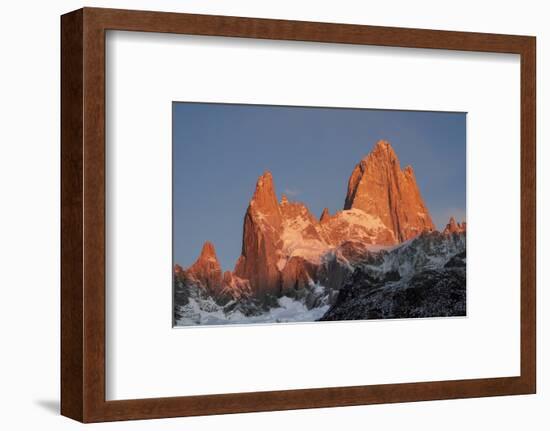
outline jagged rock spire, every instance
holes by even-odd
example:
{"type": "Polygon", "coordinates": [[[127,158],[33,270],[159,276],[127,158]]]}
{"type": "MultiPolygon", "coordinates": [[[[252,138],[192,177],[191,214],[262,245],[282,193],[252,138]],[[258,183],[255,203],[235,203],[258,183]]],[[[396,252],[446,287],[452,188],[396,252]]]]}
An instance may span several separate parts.
{"type": "Polygon", "coordinates": [[[390,143],[380,139],[373,149],[354,169],[349,180],[344,209],[359,209],[370,215],[379,217],[386,226],[393,231],[398,242],[402,242],[427,230],[434,230],[434,224],[421,196],[412,167],[408,166],[403,170],[401,170],[399,161],[390,143]]]}
{"type": "Polygon", "coordinates": [[[322,212],[321,216],[320,217],[320,222],[325,222],[329,220],[330,218],[330,214],[329,209],[325,207],[322,212]]]}
{"type": "Polygon", "coordinates": [[[203,246],[200,254],[197,259],[186,272],[188,276],[198,281],[212,294],[218,293],[221,288],[222,282],[222,270],[217,257],[214,245],[210,242],[206,241],[203,246]]]}
{"type": "Polygon", "coordinates": [[[210,241],[206,241],[203,245],[198,261],[211,261],[218,262],[216,251],[214,245],[210,241]]]}
{"type": "Polygon", "coordinates": [[[242,251],[235,267],[235,275],[250,282],[258,296],[263,296],[276,292],[280,285],[280,273],[277,267],[277,262],[279,258],[280,240],[282,229],[282,219],[281,210],[277,200],[271,172],[265,171],[257,180],[255,191],[244,218],[243,231],[242,251]]]}
{"type": "Polygon", "coordinates": [[[465,232],[466,230],[466,222],[460,223],[460,224],[456,222],[455,218],[451,215],[449,222],[446,226],[443,232],[447,234],[452,233],[458,233],[465,232]]]}
{"type": "Polygon", "coordinates": [[[281,217],[279,205],[276,194],[272,175],[270,171],[265,171],[257,180],[255,191],[248,208],[247,213],[253,215],[257,218],[264,218],[270,224],[276,228],[281,225],[281,217]]]}

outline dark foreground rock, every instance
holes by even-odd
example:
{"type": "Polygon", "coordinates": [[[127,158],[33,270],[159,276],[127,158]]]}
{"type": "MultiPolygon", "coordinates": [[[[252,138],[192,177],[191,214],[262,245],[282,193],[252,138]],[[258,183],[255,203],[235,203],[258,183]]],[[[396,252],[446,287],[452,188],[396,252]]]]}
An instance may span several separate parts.
{"type": "Polygon", "coordinates": [[[375,279],[360,269],[356,269],[351,279],[340,291],[335,303],[320,320],[326,321],[345,320],[408,318],[458,316],[466,316],[466,272],[465,267],[457,265],[459,259],[455,259],[448,267],[437,269],[429,269],[416,274],[407,280],[393,281],[375,279]]]}

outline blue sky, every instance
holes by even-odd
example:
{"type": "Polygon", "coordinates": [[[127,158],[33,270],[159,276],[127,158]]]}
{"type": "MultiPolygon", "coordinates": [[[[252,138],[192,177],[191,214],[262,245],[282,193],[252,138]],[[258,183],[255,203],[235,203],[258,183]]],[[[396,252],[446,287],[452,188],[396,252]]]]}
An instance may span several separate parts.
{"type": "Polygon", "coordinates": [[[331,214],[343,208],[348,180],[354,167],[380,139],[389,140],[403,167],[409,164],[413,166],[421,193],[437,227],[442,228],[452,214],[460,220],[466,216],[466,114],[441,112],[241,105],[178,102],[173,104],[173,232],[174,262],[186,267],[194,263],[205,240],[213,241],[223,270],[232,269],[241,251],[243,217],[259,176],[266,170],[272,171],[278,199],[285,192],[291,200],[303,201],[317,218],[324,207],[329,207],[331,214]]]}

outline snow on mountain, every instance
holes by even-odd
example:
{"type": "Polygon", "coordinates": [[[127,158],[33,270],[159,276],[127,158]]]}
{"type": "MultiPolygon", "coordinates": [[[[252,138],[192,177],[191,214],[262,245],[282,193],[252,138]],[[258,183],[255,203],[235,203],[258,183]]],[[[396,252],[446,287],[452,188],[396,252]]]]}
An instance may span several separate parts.
{"type": "Polygon", "coordinates": [[[318,222],[303,203],[295,202],[289,202],[284,195],[280,206],[283,220],[281,237],[282,243],[280,253],[281,257],[278,262],[279,269],[282,270],[287,261],[291,258],[297,256],[316,264],[320,263],[320,256],[327,250],[328,246],[324,239],[318,222]]]}
{"type": "Polygon", "coordinates": [[[318,320],[325,314],[329,308],[328,304],[320,307],[309,309],[301,302],[285,296],[278,298],[275,306],[266,311],[256,315],[246,315],[241,310],[237,310],[226,312],[214,303],[210,302],[211,308],[205,309],[204,304],[200,304],[196,301],[192,299],[186,306],[181,309],[181,317],[176,320],[176,326],[203,325],[219,325],[238,324],[261,323],[276,323],[309,322],[318,320]]]}
{"type": "Polygon", "coordinates": [[[360,209],[341,210],[332,216],[325,217],[325,221],[321,223],[323,235],[329,244],[336,247],[347,241],[354,241],[366,244],[388,245],[397,243],[393,231],[386,226],[379,217],[367,213],[360,209]]]}
{"type": "Polygon", "coordinates": [[[361,268],[372,276],[381,277],[385,274],[393,272],[398,273],[400,277],[408,277],[422,270],[440,268],[454,256],[466,251],[466,232],[452,233],[434,231],[428,232],[405,242],[391,249],[383,250],[378,253],[372,254],[366,257],[364,261],[360,264],[361,268]]]}

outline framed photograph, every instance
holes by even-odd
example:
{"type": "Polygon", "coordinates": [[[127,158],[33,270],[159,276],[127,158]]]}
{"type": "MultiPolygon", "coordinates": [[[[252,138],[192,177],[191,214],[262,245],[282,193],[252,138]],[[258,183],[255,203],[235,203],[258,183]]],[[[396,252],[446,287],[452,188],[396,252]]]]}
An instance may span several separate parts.
{"type": "Polygon", "coordinates": [[[536,348],[535,37],[123,10],[84,8],[61,16],[62,127],[61,412],[81,422],[92,422],[536,393],[536,348]]]}
{"type": "Polygon", "coordinates": [[[309,107],[175,102],[173,106],[172,188],[173,199],[174,297],[174,326],[276,323],[466,316],[466,221],[466,199],[466,112],[403,111],[309,107]],[[412,163],[402,167],[398,155],[412,163]],[[413,166],[426,173],[416,175],[413,166]],[[421,189],[428,193],[424,199],[421,189]]]}

